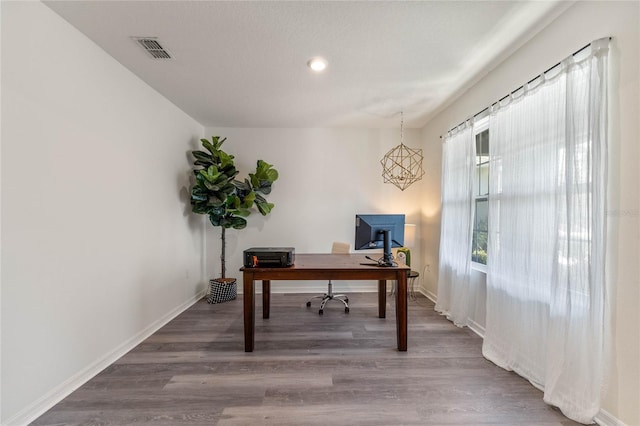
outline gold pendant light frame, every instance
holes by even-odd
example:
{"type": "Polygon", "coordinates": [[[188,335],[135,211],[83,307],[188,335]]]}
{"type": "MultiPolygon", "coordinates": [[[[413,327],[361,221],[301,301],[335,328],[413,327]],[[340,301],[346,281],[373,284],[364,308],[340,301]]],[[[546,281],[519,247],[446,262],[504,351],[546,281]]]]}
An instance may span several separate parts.
{"type": "Polygon", "coordinates": [[[407,147],[403,142],[403,114],[401,111],[401,143],[386,153],[380,162],[383,168],[382,176],[385,183],[391,183],[403,191],[413,183],[420,180],[424,174],[422,166],[423,157],[422,153],[422,149],[415,149],[407,147]]]}

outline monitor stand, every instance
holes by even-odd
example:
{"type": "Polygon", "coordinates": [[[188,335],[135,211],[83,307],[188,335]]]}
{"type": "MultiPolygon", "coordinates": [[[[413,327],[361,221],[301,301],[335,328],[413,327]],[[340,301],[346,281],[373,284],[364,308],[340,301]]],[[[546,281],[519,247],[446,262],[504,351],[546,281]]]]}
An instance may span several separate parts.
{"type": "Polygon", "coordinates": [[[383,235],[383,253],[384,251],[382,262],[379,262],[378,266],[383,267],[394,267],[398,266],[396,262],[393,261],[393,257],[391,249],[391,238],[389,230],[380,231],[383,235]]]}

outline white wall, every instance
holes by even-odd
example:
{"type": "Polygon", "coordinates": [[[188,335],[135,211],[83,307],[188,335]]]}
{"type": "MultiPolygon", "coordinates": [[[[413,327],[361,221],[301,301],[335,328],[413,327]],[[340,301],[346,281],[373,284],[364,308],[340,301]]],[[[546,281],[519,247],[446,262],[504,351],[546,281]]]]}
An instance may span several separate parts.
{"type": "MultiPolygon", "coordinates": [[[[297,253],[329,253],[333,240],[354,243],[356,213],[393,213],[406,214],[406,223],[416,223],[420,218],[417,201],[420,196],[420,185],[414,185],[402,191],[390,184],[383,184],[381,160],[386,152],[400,143],[400,129],[349,129],[207,128],[205,132],[208,138],[215,135],[228,137],[223,147],[226,152],[235,155],[240,179],[255,169],[258,158],[273,164],[279,172],[279,176],[268,199],[276,205],[269,216],[263,218],[257,211],[248,218],[249,226],[243,230],[228,230],[227,235],[227,276],[240,277],[238,270],[242,265],[242,251],[251,247],[278,246],[294,246],[297,253]]],[[[207,242],[207,260],[209,274],[212,278],[219,275],[220,229],[209,226],[207,242]]],[[[272,291],[326,291],[326,282],[311,282],[300,283],[276,282],[272,283],[272,291]]],[[[377,283],[372,282],[342,282],[336,285],[336,290],[365,290],[377,291],[377,283]]],[[[404,129],[404,145],[416,148],[420,145],[420,130],[404,129]]],[[[374,257],[377,251],[358,251],[374,257]]],[[[419,248],[415,248],[415,259],[420,260],[419,248]]]]}
{"type": "MultiPolygon", "coordinates": [[[[603,37],[612,36],[612,106],[611,137],[609,149],[608,260],[608,280],[613,290],[611,301],[613,312],[613,351],[610,366],[611,376],[603,409],[628,425],[640,425],[640,317],[638,308],[640,304],[640,256],[639,239],[640,194],[638,190],[640,153],[638,142],[640,138],[639,124],[640,110],[640,2],[597,1],[593,2],[577,2],[537,35],[433,119],[423,130],[422,135],[426,157],[441,158],[440,135],[553,65],[591,41],[603,37]]],[[[439,242],[440,202],[439,175],[424,183],[429,190],[422,201],[422,228],[429,231],[423,240],[423,262],[437,265],[439,242]]],[[[432,268],[425,282],[428,292],[437,293],[437,269],[432,268]]],[[[478,309],[479,318],[473,319],[484,326],[483,311],[478,309]]],[[[484,280],[474,278],[474,283],[481,286],[484,280]]]]}
{"type": "Polygon", "coordinates": [[[203,241],[203,221],[190,214],[188,201],[189,149],[194,148],[204,128],[155,92],[40,2],[2,2],[2,11],[2,165],[2,260],[1,342],[2,354],[2,424],[23,424],[110,363],[145,336],[194,301],[204,288],[203,241]]]}

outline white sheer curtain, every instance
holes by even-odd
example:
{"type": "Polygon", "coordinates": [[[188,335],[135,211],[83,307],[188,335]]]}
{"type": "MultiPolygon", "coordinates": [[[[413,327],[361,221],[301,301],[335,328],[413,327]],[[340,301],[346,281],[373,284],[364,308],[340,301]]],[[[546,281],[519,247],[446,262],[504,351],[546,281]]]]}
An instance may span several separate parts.
{"type": "Polygon", "coordinates": [[[444,137],[442,168],[442,202],[438,294],[435,310],[445,315],[458,326],[468,326],[470,310],[475,300],[471,295],[470,274],[471,246],[473,222],[473,203],[475,167],[475,146],[471,122],[462,125],[453,133],[444,137]]]}
{"type": "Polygon", "coordinates": [[[544,390],[544,401],[560,408],[568,417],[583,423],[591,423],[599,410],[602,390],[607,319],[604,272],[605,264],[606,141],[608,38],[596,41],[579,56],[568,58],[556,69],[525,87],[523,91],[494,106],[490,118],[490,181],[487,295],[487,314],[483,352],[486,357],[502,367],[516,371],[544,390]]]}

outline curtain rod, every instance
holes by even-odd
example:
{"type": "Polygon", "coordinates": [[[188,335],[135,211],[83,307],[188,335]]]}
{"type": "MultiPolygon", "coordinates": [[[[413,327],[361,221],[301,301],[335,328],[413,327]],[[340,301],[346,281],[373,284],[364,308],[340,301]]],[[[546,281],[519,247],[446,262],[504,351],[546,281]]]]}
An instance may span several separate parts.
{"type": "MultiPolygon", "coordinates": [[[[482,110],[478,112],[469,118],[464,120],[460,123],[450,129],[447,133],[463,124],[467,121],[475,118],[480,115],[489,110],[490,107],[500,102],[510,96],[514,94],[525,86],[531,83],[536,80],[540,76],[538,75],[524,84],[520,86],[506,95],[501,98],[496,102],[493,103],[482,110]]],[[[575,56],[587,48],[591,46],[592,42],[591,42],[574,52],[571,56],[575,56]]],[[[544,75],[558,66],[561,65],[562,61],[560,61],[543,72],[544,75]]],[[[611,41],[612,36],[607,38],[611,41]]],[[[444,138],[440,135],[440,139],[444,138]]]]}

